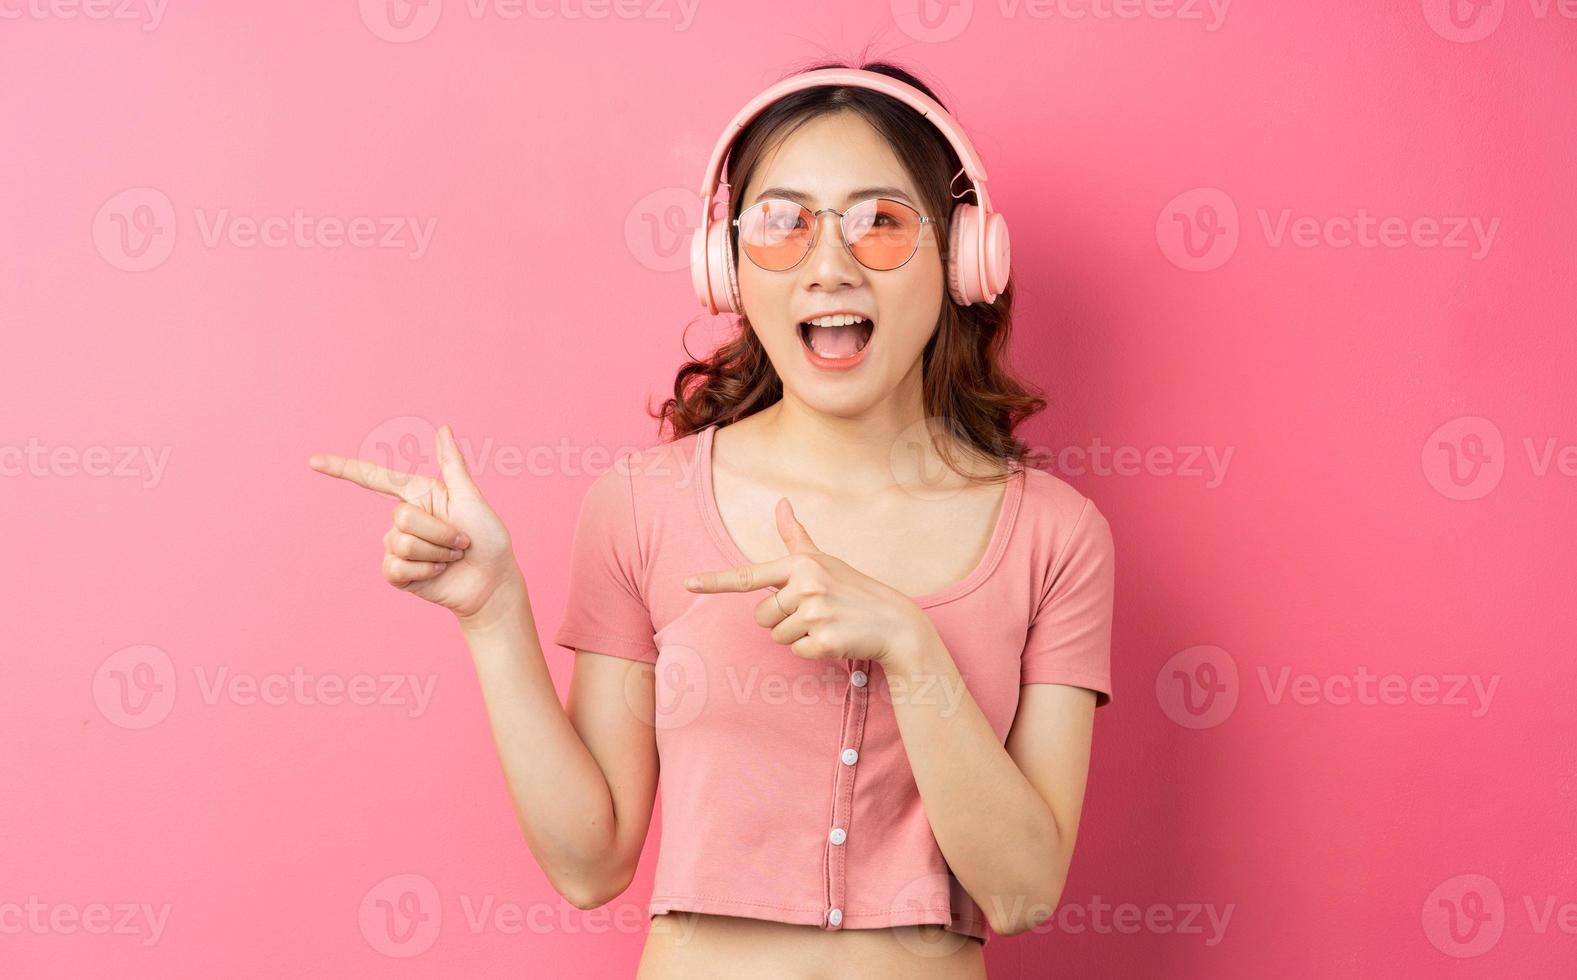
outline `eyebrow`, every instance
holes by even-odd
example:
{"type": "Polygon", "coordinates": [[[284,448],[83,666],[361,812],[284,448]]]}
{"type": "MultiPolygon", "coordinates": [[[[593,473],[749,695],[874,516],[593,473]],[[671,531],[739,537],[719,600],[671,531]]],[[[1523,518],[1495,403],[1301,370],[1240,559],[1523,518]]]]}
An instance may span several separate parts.
{"type": "MultiPolygon", "coordinates": [[[[887,185],[879,185],[855,189],[848,194],[844,201],[846,205],[872,197],[893,197],[912,204],[912,200],[902,189],[887,185]]],[[[752,203],[768,198],[784,198],[809,206],[813,203],[811,195],[796,189],[779,186],[764,188],[753,197],[752,203]]]]}

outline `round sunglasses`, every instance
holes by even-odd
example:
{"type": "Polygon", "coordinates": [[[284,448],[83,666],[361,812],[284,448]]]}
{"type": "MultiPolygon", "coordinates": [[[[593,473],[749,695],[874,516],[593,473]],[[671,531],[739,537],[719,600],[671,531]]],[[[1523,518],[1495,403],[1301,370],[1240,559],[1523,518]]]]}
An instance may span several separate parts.
{"type": "Polygon", "coordinates": [[[886,198],[871,198],[842,211],[829,207],[813,211],[795,202],[781,199],[764,199],[745,209],[733,222],[742,251],[759,267],[767,271],[787,271],[797,266],[814,247],[818,234],[820,215],[828,211],[838,215],[843,245],[862,266],[874,271],[891,271],[904,265],[917,252],[922,226],[936,221],[902,202],[886,198]]]}

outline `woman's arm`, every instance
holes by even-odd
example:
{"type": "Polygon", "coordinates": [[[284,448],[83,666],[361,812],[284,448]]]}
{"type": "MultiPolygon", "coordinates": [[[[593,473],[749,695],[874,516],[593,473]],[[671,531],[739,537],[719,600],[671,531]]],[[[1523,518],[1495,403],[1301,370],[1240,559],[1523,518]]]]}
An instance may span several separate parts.
{"type": "Polygon", "coordinates": [[[578,651],[567,713],[553,685],[538,637],[524,580],[516,579],[500,589],[496,606],[460,620],[475,663],[503,772],[527,845],[556,890],[579,909],[600,907],[624,891],[632,878],[644,844],[654,806],[658,770],[654,731],[654,672],[648,663],[578,651]]]}
{"type": "Polygon", "coordinates": [[[967,689],[949,651],[933,629],[883,662],[884,671],[906,690],[924,690],[923,681],[960,694],[958,698],[893,698],[899,729],[933,834],[953,874],[982,908],[993,931],[1006,936],[1025,931],[1049,918],[1059,901],[1072,856],[1087,781],[1095,705],[1094,691],[1072,685],[1035,683],[1022,686],[1018,711],[1004,747],[967,689]]]}

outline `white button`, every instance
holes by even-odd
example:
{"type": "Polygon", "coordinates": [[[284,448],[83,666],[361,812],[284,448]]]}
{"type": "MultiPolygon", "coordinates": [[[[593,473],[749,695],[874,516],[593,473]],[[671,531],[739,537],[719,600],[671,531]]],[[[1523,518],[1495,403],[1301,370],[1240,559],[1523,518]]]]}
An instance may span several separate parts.
{"type": "Polygon", "coordinates": [[[837,845],[841,845],[845,841],[847,836],[846,832],[843,828],[839,827],[831,830],[829,837],[832,844],[837,845]]]}
{"type": "Polygon", "coordinates": [[[841,759],[844,764],[853,766],[858,758],[858,754],[856,750],[852,748],[846,748],[841,754],[841,759]]]}
{"type": "Polygon", "coordinates": [[[828,920],[831,925],[836,926],[840,925],[843,917],[841,909],[837,908],[832,908],[828,915],[828,920]]]}
{"type": "Polygon", "coordinates": [[[868,680],[867,674],[863,671],[859,670],[854,670],[851,675],[851,683],[856,687],[861,687],[865,686],[868,680]]]}

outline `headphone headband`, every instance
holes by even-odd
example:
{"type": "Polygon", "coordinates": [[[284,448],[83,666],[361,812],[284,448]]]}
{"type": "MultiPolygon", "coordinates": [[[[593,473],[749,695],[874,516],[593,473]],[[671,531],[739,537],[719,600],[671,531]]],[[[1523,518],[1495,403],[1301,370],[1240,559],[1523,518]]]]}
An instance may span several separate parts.
{"type": "Polygon", "coordinates": [[[703,216],[708,217],[712,199],[716,192],[725,156],[739,132],[774,102],[792,92],[818,87],[840,85],[870,89],[892,97],[920,112],[938,129],[953,147],[975,187],[978,205],[989,208],[984,186],[987,176],[984,164],[955,119],[936,101],[917,89],[899,80],[880,73],[859,69],[829,68],[804,72],[780,81],[759,94],[743,107],[725,129],[711,156],[700,191],[703,204],[703,216]]]}

